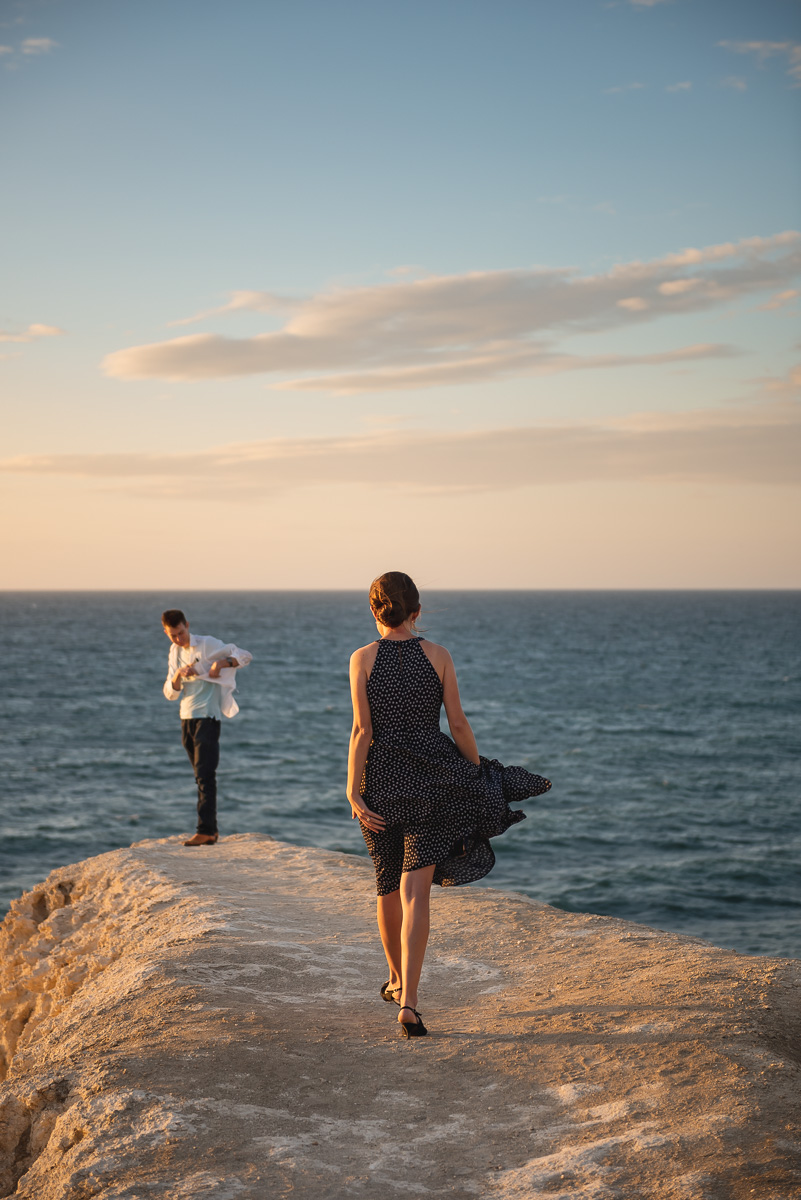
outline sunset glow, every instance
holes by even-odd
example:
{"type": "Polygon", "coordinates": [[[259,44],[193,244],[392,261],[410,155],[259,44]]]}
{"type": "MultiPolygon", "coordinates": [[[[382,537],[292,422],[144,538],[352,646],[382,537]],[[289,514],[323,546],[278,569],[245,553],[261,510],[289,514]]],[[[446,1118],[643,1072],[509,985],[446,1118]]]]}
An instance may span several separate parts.
{"type": "Polygon", "coordinates": [[[19,0],[0,21],[0,82],[5,122],[7,265],[0,328],[3,429],[1,453],[3,588],[360,587],[391,561],[430,587],[633,588],[798,587],[801,199],[796,148],[801,77],[801,12],[790,0],[694,5],[684,0],[577,0],[576,4],[344,3],[112,4],[19,0]]]}

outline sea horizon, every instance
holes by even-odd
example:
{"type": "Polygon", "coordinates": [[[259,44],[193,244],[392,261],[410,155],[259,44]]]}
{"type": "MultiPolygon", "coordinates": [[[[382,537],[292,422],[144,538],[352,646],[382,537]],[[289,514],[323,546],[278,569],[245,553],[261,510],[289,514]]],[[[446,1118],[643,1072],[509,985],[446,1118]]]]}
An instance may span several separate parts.
{"type": "MultiPolygon", "coordinates": [[[[446,645],[454,657],[464,705],[483,754],[551,778],[552,793],[521,805],[528,818],[493,843],[498,862],[485,884],[516,890],[568,911],[590,911],[696,936],[745,952],[801,957],[797,863],[801,848],[801,777],[795,756],[801,683],[798,648],[799,594],[787,589],[712,590],[425,589],[423,635],[446,645]]],[[[0,904],[41,880],[52,868],[139,840],[193,831],[195,786],[180,740],[179,712],[162,695],[169,647],[160,626],[161,610],[183,606],[192,627],[250,649],[254,662],[238,676],[239,715],[223,727],[219,810],[221,833],[263,832],[294,843],[365,855],[365,846],[345,800],[345,763],[352,720],[347,665],[353,649],[377,637],[364,589],[110,589],[1,593],[7,657],[17,685],[0,699],[0,760],[9,797],[0,835],[0,904]],[[32,656],[28,618],[35,605],[37,640],[48,652],[32,656]]]]}
{"type": "MultiPolygon", "coordinates": [[[[583,587],[560,587],[548,588],[526,587],[470,587],[430,585],[420,584],[421,588],[430,591],[454,593],[523,593],[546,594],[570,593],[581,594],[613,594],[644,593],[728,594],[801,593],[801,587],[583,587]]],[[[49,594],[161,594],[170,590],[184,594],[275,594],[301,592],[305,593],[336,594],[367,593],[369,585],[350,587],[291,587],[271,588],[265,587],[207,588],[126,587],[104,588],[0,588],[0,595],[49,594]]]]}

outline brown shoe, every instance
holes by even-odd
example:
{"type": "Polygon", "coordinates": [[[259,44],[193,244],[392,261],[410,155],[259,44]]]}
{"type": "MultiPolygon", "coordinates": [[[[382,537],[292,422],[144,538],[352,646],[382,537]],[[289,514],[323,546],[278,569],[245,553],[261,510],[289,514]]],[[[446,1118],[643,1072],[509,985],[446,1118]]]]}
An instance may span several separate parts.
{"type": "Polygon", "coordinates": [[[218,841],[219,835],[218,833],[211,835],[200,833],[196,833],[193,837],[183,843],[186,846],[214,845],[218,841]]]}

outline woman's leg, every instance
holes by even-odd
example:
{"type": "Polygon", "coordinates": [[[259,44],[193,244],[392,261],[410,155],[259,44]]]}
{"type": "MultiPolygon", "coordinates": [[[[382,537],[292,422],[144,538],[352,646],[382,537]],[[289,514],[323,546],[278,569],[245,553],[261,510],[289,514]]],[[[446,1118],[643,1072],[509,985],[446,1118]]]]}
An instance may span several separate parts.
{"type": "MultiPolygon", "coordinates": [[[[401,949],[401,974],[402,986],[401,1005],[416,1009],[418,1001],[418,988],[429,932],[430,891],[435,868],[433,864],[426,867],[404,872],[401,878],[400,896],[402,909],[402,919],[400,935],[401,949]]],[[[408,1020],[410,1013],[399,1013],[398,1020],[408,1020]]]]}
{"type": "Polygon", "coordinates": [[[402,913],[400,893],[404,855],[404,836],[401,826],[390,827],[379,831],[373,831],[362,825],[362,832],[376,871],[377,901],[377,923],[389,970],[389,983],[399,989],[401,977],[401,931],[402,913]]]}
{"type": "Polygon", "coordinates": [[[402,907],[400,890],[396,889],[389,894],[377,896],[377,920],[383,948],[386,956],[389,972],[389,984],[394,989],[401,986],[401,941],[402,907]]]}

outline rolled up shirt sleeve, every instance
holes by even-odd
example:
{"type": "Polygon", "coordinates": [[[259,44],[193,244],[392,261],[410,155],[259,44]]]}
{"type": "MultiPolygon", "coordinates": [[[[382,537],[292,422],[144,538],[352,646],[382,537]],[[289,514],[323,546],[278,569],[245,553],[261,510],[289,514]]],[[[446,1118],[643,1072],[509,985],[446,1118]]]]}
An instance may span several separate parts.
{"type": "Polygon", "coordinates": [[[233,644],[225,647],[226,653],[228,656],[236,659],[240,668],[248,666],[252,660],[252,654],[246,650],[240,648],[233,644]]]}
{"type": "Polygon", "coordinates": [[[211,637],[205,637],[195,644],[198,654],[194,664],[197,675],[202,678],[207,677],[213,661],[221,652],[226,651],[225,645],[218,639],[211,637]]]}
{"type": "MultiPolygon", "coordinates": [[[[207,676],[212,664],[212,659],[218,659],[222,655],[236,659],[240,668],[249,665],[252,660],[252,653],[238,647],[232,643],[226,644],[221,643],[211,651],[205,649],[203,658],[195,664],[199,676],[207,676]]],[[[224,671],[232,668],[224,667],[224,671]]]]}
{"type": "Polygon", "coordinates": [[[168,660],[168,670],[167,677],[163,686],[163,693],[167,700],[172,701],[179,699],[182,691],[172,688],[172,680],[177,669],[177,660],[171,650],[168,660]]]}

